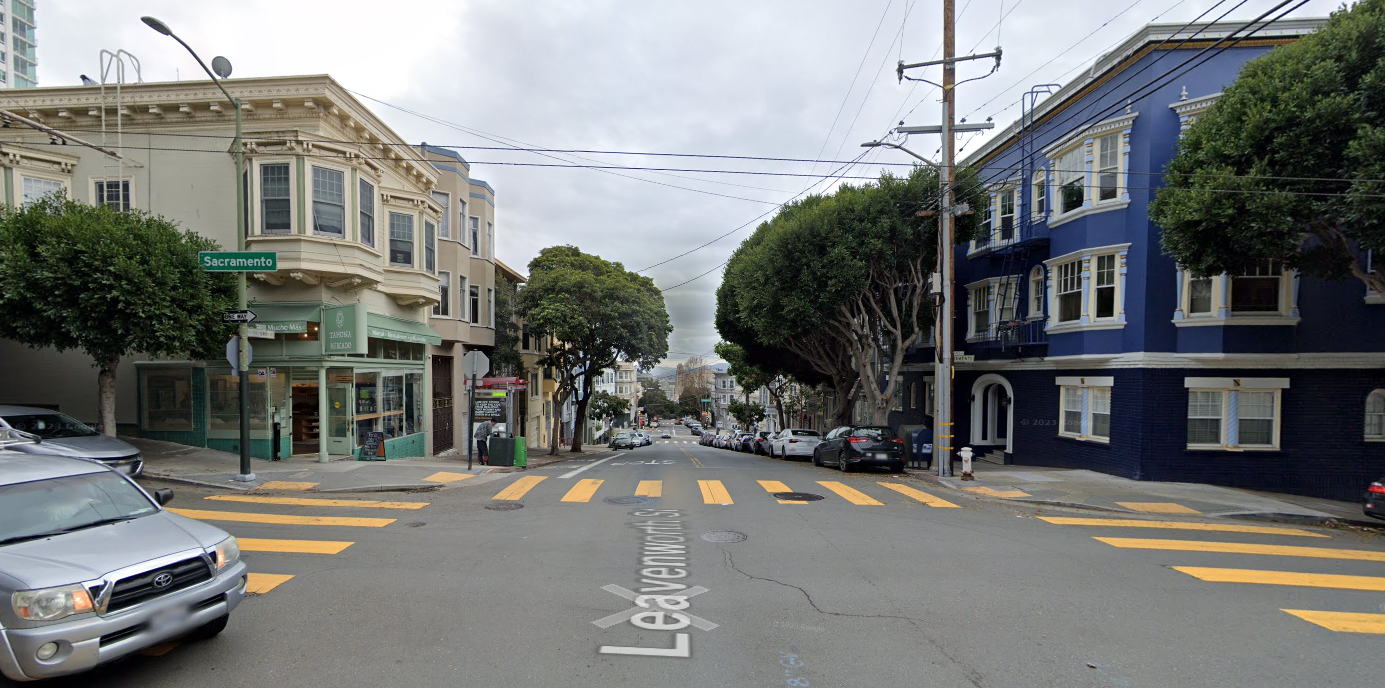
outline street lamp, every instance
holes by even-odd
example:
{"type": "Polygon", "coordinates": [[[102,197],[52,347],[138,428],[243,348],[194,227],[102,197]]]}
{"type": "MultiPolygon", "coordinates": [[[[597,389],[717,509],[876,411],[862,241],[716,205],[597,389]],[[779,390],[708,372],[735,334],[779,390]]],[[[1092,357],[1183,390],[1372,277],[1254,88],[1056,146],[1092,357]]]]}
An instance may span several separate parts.
{"type": "Polygon", "coordinates": [[[940,169],[938,164],[902,146],[902,145],[884,141],[871,141],[860,144],[863,148],[886,147],[897,149],[910,155],[930,166],[936,170],[940,169]]]}
{"type": "MultiPolygon", "coordinates": [[[[186,49],[230,102],[235,111],[235,134],[233,142],[236,164],[236,190],[237,250],[243,252],[247,235],[245,205],[246,192],[244,153],[242,139],[242,115],[241,102],[226,91],[218,77],[225,78],[231,74],[231,64],[226,58],[218,56],[213,61],[216,72],[209,68],[191,47],[173,32],[168,25],[151,16],[145,16],[140,19],[152,29],[161,34],[172,38],[186,49]]],[[[251,470],[248,414],[249,400],[249,362],[248,323],[240,322],[238,329],[238,350],[240,434],[240,467],[235,479],[242,482],[254,481],[257,477],[251,470]]],[[[237,272],[237,286],[238,308],[244,311],[247,307],[247,281],[245,272],[237,272]]]]}

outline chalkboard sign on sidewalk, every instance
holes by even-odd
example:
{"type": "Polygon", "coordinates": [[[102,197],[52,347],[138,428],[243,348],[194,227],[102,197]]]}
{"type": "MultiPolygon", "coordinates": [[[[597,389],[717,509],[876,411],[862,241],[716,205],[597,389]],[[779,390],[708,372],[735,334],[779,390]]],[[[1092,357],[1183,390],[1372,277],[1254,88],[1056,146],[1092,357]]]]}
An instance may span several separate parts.
{"type": "Polygon", "coordinates": [[[369,461],[386,460],[386,449],[384,443],[384,432],[368,432],[365,436],[362,448],[358,460],[363,461],[369,461]]]}

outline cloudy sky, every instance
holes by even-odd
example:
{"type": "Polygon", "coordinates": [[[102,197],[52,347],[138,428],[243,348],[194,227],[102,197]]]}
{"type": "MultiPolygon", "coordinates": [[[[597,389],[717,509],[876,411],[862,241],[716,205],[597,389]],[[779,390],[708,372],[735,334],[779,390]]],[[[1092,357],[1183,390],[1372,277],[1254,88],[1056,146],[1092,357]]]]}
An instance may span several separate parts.
{"type": "MultiPolygon", "coordinates": [[[[711,320],[721,265],[764,215],[805,190],[832,184],[821,175],[871,176],[908,158],[896,151],[870,151],[858,166],[647,155],[657,153],[847,161],[858,158],[861,142],[879,137],[903,117],[911,124],[938,123],[937,91],[895,82],[895,62],[934,59],[941,47],[941,0],[704,0],[700,2],[468,0],[332,0],[243,0],[221,3],[180,0],[36,0],[40,85],[67,85],[98,72],[99,49],[125,49],[141,59],[145,82],[196,78],[199,70],[182,48],[138,21],[146,13],[164,20],[204,57],[228,56],[238,77],[328,73],[352,91],[407,140],[438,145],[511,148],[506,150],[460,149],[476,175],[497,189],[498,257],[521,271],[542,246],[570,243],[653,277],[664,293],[674,326],[669,362],[709,352],[718,339],[711,320]],[[755,172],[763,174],[506,166],[506,162],[546,165],[591,165],[755,172]],[[515,147],[632,153],[546,153],[514,151],[515,147]]],[[[1277,3],[1273,0],[958,0],[958,52],[1004,47],[1005,63],[995,75],[959,88],[959,114],[1004,125],[1018,116],[1017,97],[1033,83],[1063,82],[1147,22],[1187,22],[1213,7],[1207,18],[1252,19],[1277,3]]],[[[1311,0],[1291,16],[1323,16],[1341,0],[1311,0]]],[[[919,137],[915,149],[931,156],[938,141],[919,137]]],[[[990,66],[968,68],[978,76],[990,66]]]]}

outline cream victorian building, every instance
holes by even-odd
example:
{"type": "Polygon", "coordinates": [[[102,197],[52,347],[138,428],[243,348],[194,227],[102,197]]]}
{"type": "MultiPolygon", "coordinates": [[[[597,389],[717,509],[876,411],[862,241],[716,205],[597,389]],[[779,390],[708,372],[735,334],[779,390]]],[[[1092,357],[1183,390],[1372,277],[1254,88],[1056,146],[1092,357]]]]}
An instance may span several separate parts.
{"type": "MultiPolygon", "coordinates": [[[[248,219],[247,250],[277,252],[278,270],[250,274],[249,306],[257,315],[250,382],[252,453],[260,458],[293,454],[344,455],[356,453],[369,433],[382,433],[387,457],[424,456],[451,444],[451,439],[435,436],[435,415],[446,416],[446,431],[463,421],[449,402],[453,386],[436,395],[434,379],[469,347],[493,345],[494,191],[470,177],[460,156],[411,146],[330,77],[318,76],[226,80],[225,87],[243,101],[248,219]]],[[[52,145],[49,135],[16,124],[0,131],[0,158],[6,203],[16,204],[56,190],[80,201],[151,211],[232,249],[236,246],[234,111],[211,82],[125,84],[118,102],[98,87],[50,87],[7,92],[5,108],[66,133],[114,148],[111,124],[120,116],[123,162],[78,145],[52,145]]],[[[238,451],[237,381],[225,360],[135,361],[120,365],[117,420],[152,438],[238,451]]],[[[80,418],[95,418],[95,373],[84,356],[33,350],[0,341],[0,402],[50,404],[80,418]]]]}

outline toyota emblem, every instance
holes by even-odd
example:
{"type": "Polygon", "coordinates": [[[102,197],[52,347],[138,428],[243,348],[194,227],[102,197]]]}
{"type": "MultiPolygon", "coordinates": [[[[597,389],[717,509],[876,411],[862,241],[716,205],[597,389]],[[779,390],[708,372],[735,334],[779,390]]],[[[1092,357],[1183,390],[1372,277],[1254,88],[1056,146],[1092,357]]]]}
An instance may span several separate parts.
{"type": "Polygon", "coordinates": [[[172,584],[174,580],[174,575],[168,572],[163,572],[154,577],[152,584],[154,587],[160,589],[165,588],[172,584]]]}

